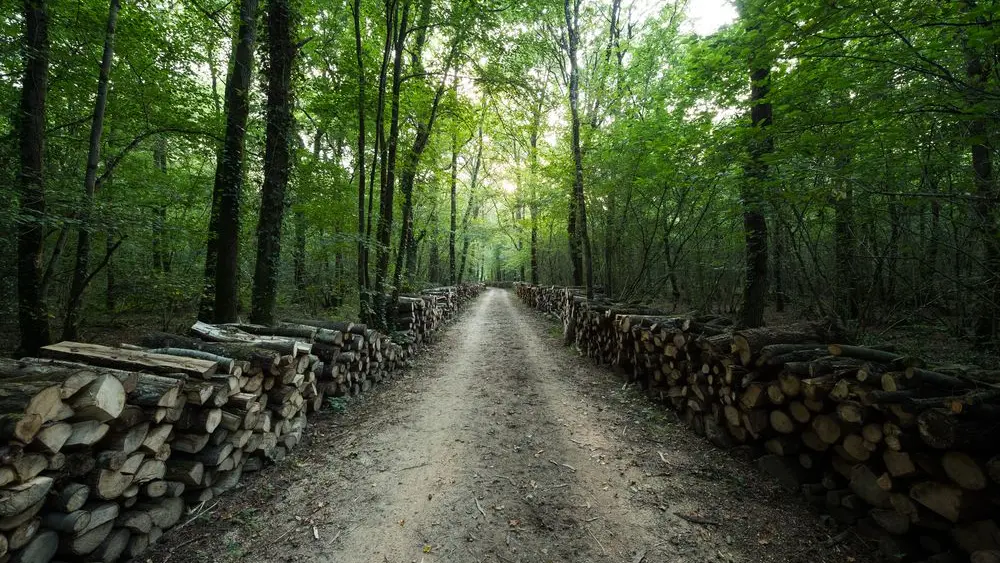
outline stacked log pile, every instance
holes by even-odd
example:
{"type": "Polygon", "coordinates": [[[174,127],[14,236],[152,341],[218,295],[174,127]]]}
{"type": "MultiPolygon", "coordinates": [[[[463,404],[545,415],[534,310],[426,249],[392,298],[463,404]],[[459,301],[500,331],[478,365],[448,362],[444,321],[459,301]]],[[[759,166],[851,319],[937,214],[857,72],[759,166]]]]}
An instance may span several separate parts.
{"type": "MultiPolygon", "coordinates": [[[[357,393],[386,378],[407,359],[407,351],[387,336],[358,324],[290,321],[276,326],[194,324],[190,336],[155,333],[143,337],[139,346],[108,347],[68,341],[42,348],[42,357],[0,361],[0,561],[31,563],[64,560],[109,562],[136,559],[169,528],[179,523],[187,511],[237,486],[242,475],[284,458],[301,440],[309,414],[321,408],[325,395],[357,393]]],[[[437,321],[421,330],[424,339],[480,288],[462,288],[429,293],[437,321]]]]}
{"type": "Polygon", "coordinates": [[[1000,429],[1000,386],[984,382],[984,378],[995,380],[998,373],[958,366],[929,369],[924,361],[884,348],[848,345],[836,326],[822,323],[733,331],[725,319],[673,317],[641,308],[595,300],[592,305],[571,289],[519,285],[515,291],[528,305],[560,315],[580,352],[612,367],[675,410],[692,429],[722,448],[737,447],[753,453],[759,467],[786,489],[801,492],[826,514],[831,523],[855,526],[859,533],[876,541],[882,554],[891,561],[1000,561],[1000,443],[994,432],[1000,429]]]}

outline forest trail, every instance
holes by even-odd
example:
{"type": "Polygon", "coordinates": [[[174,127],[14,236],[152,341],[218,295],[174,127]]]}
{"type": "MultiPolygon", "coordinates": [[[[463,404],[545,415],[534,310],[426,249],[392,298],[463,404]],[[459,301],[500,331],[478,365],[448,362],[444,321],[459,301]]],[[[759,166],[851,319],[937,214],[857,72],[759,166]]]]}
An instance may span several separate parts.
{"type": "Polygon", "coordinates": [[[152,561],[261,561],[370,563],[448,562],[539,562],[866,561],[856,540],[827,541],[831,535],[799,499],[779,492],[747,463],[715,449],[631,389],[623,389],[620,380],[559,345],[551,324],[519,305],[507,290],[488,291],[418,359],[415,369],[339,414],[310,420],[310,441],[282,464],[247,480],[244,489],[224,498],[209,511],[208,522],[170,533],[152,561]]]}

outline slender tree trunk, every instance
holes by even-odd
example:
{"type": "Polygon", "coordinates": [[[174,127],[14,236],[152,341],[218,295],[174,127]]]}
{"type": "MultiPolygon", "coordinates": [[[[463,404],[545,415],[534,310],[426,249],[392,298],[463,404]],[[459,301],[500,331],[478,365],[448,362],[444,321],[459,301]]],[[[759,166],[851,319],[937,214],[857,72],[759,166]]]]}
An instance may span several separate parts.
{"type": "Polygon", "coordinates": [[[584,282],[582,256],[580,249],[580,238],[577,226],[577,200],[574,186],[574,190],[569,193],[567,222],[567,230],[569,246],[569,255],[572,266],[573,286],[583,286],[584,282]]]}
{"type": "Polygon", "coordinates": [[[268,325],[274,324],[280,259],[282,224],[287,203],[286,196],[291,169],[294,133],[292,75],[297,49],[294,37],[296,23],[290,0],[267,0],[267,49],[268,53],[265,156],[261,206],[257,231],[257,251],[252,299],[251,322],[268,325]]]}
{"type": "Polygon", "coordinates": [[[94,198],[97,187],[97,171],[100,161],[101,140],[114,47],[114,39],[118,13],[120,8],[119,0],[111,0],[108,15],[104,47],[100,69],[96,99],[89,142],[89,146],[84,185],[84,198],[80,205],[80,218],[81,226],[78,231],[78,243],[76,259],[63,331],[62,340],[77,340],[83,298],[89,277],[89,258],[91,247],[91,227],[94,198]]]}
{"type": "MultiPolygon", "coordinates": [[[[421,158],[429,143],[442,97],[446,90],[448,74],[460,43],[461,34],[457,33],[447,58],[441,79],[436,89],[427,121],[418,123],[414,143],[408,155],[402,171],[400,185],[404,199],[402,213],[402,223],[394,279],[394,290],[397,295],[402,285],[404,270],[410,271],[403,259],[410,251],[413,240],[413,190],[417,171],[421,158]]],[[[419,44],[413,57],[419,57],[420,44],[419,44]]],[[[424,1],[425,6],[429,6],[429,2],[424,1]]],[[[407,280],[411,276],[407,273],[407,280]]],[[[418,63],[417,68],[422,69],[418,63]]]]}
{"type": "Polygon", "coordinates": [[[773,265],[774,270],[775,296],[775,308],[777,312],[783,312],[785,309],[786,297],[785,293],[784,272],[782,265],[782,259],[785,253],[784,240],[784,235],[781,226],[781,221],[778,217],[776,227],[773,233],[774,254],[773,265]]]}
{"type": "Polygon", "coordinates": [[[538,232],[539,206],[537,189],[538,177],[538,155],[537,144],[540,133],[541,120],[547,82],[545,80],[539,90],[538,100],[533,113],[529,138],[530,150],[529,156],[530,176],[529,182],[530,186],[530,197],[529,208],[531,216],[531,235],[530,250],[531,272],[531,283],[537,285],[539,281],[538,246],[538,232]]]}
{"type": "Polygon", "coordinates": [[[358,180],[357,269],[357,280],[359,293],[365,291],[367,266],[366,259],[367,242],[365,238],[365,167],[366,159],[365,152],[366,136],[365,127],[366,123],[365,114],[365,82],[360,18],[361,14],[361,0],[354,0],[353,7],[353,15],[356,57],[358,72],[358,118],[357,167],[358,180]]]}
{"type": "Polygon", "coordinates": [[[226,127],[224,143],[218,155],[213,194],[213,201],[206,247],[205,285],[198,318],[204,321],[231,322],[235,320],[238,306],[238,258],[246,124],[249,113],[249,99],[252,77],[254,43],[256,39],[258,0],[241,0],[239,11],[239,31],[233,51],[231,68],[226,83],[225,99],[226,127]]]}
{"type": "MultiPolygon", "coordinates": [[[[161,273],[169,272],[170,268],[169,249],[169,242],[165,235],[167,215],[167,205],[163,203],[155,208],[152,228],[152,258],[154,270],[161,273]]],[[[166,196],[167,189],[167,181],[166,177],[167,169],[166,142],[165,137],[161,136],[156,139],[153,149],[154,166],[159,172],[159,183],[162,198],[166,196]]]]}
{"type": "Polygon", "coordinates": [[[833,195],[834,219],[834,260],[836,309],[844,318],[853,319],[858,318],[859,312],[856,263],[856,246],[854,230],[854,205],[853,190],[849,180],[846,176],[846,169],[849,163],[850,157],[846,149],[842,149],[836,158],[836,188],[833,195]]]}
{"type": "Polygon", "coordinates": [[[450,183],[450,218],[449,241],[449,284],[453,285],[457,282],[456,269],[456,242],[457,220],[457,167],[458,147],[457,130],[454,130],[452,136],[451,170],[450,183]]]}
{"type": "MultiPolygon", "coordinates": [[[[388,153],[384,162],[386,166],[386,176],[381,186],[379,222],[377,236],[378,243],[376,271],[376,291],[382,296],[388,291],[388,275],[391,238],[393,223],[394,192],[396,171],[396,160],[399,130],[400,94],[403,53],[407,32],[410,0],[404,0],[399,26],[396,31],[392,79],[390,128],[388,143],[388,153]]],[[[377,307],[377,313],[384,317],[385,307],[377,307]]]]}
{"type": "Polygon", "coordinates": [[[746,241],[746,262],[744,288],[739,324],[744,327],[758,327],[764,324],[763,316],[766,302],[768,275],[767,224],[764,212],[768,165],[765,157],[773,151],[773,140],[768,130],[772,122],[772,107],[768,99],[770,80],[769,63],[763,61],[767,39],[757,27],[752,27],[750,32],[756,35],[754,57],[759,60],[752,62],[751,75],[751,120],[753,131],[749,147],[750,161],[745,170],[742,188],[744,230],[746,241]]]}
{"type": "MultiPolygon", "coordinates": [[[[567,28],[570,65],[570,82],[569,87],[571,118],[571,139],[575,170],[573,192],[576,216],[576,229],[583,256],[583,274],[588,298],[594,298],[592,251],[588,229],[583,177],[582,153],[580,136],[579,93],[579,72],[577,58],[579,15],[579,0],[564,0],[564,9],[567,28]]],[[[576,265],[574,261],[574,272],[576,277],[576,265]]]]}
{"type": "MultiPolygon", "coordinates": [[[[982,304],[976,326],[976,335],[982,339],[996,338],[1000,329],[1000,239],[1000,224],[997,217],[997,211],[1000,201],[993,170],[992,159],[993,150],[990,135],[990,125],[985,110],[977,108],[983,104],[982,93],[987,90],[992,70],[988,58],[974,48],[966,35],[962,37],[966,71],[969,84],[966,95],[967,101],[975,116],[967,122],[967,134],[971,144],[971,166],[975,191],[978,197],[973,206],[974,228],[981,242],[983,250],[982,275],[985,289],[982,293],[982,304]]],[[[963,2],[961,10],[968,12],[976,6],[976,1],[963,2]]],[[[978,18],[977,23],[984,28],[991,24],[978,18]]]]}
{"type": "Polygon", "coordinates": [[[46,113],[45,107],[48,79],[49,40],[48,31],[48,8],[46,0],[24,0],[25,41],[24,46],[25,71],[22,82],[20,109],[20,173],[18,179],[19,213],[22,219],[18,221],[18,319],[21,339],[17,355],[36,355],[40,347],[50,344],[48,312],[41,288],[42,276],[41,265],[43,256],[45,203],[44,193],[45,189],[44,161],[46,113]]]}
{"type": "Polygon", "coordinates": [[[108,313],[114,313],[117,308],[117,296],[115,270],[113,266],[112,257],[117,247],[114,240],[113,234],[109,231],[105,235],[106,288],[105,295],[105,307],[108,313]]]}

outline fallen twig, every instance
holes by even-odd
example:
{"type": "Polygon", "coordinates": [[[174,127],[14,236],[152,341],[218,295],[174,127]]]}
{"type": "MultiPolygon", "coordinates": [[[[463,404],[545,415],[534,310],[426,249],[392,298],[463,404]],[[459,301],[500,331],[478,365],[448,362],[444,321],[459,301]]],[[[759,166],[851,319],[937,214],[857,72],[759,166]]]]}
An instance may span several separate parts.
{"type": "Polygon", "coordinates": [[[550,459],[549,462],[557,466],[562,466],[567,468],[575,472],[578,470],[576,468],[567,464],[561,463],[559,463],[555,461],[550,459]]]}
{"type": "Polygon", "coordinates": [[[476,506],[485,519],[487,516],[485,511],[480,504],[477,498],[474,498],[474,499],[476,506]]]}
{"type": "Polygon", "coordinates": [[[646,554],[646,550],[642,550],[637,553],[635,557],[633,558],[632,563],[642,563],[643,560],[645,560],[646,554]]]}
{"type": "Polygon", "coordinates": [[[175,527],[174,530],[178,530],[183,527],[195,520],[201,517],[201,516],[215,508],[221,501],[217,501],[216,503],[205,509],[198,512],[188,520],[181,524],[175,527]]]}
{"type": "Polygon", "coordinates": [[[677,516],[687,521],[694,523],[705,525],[710,525],[721,526],[723,523],[694,515],[681,513],[673,513],[677,516]]]}

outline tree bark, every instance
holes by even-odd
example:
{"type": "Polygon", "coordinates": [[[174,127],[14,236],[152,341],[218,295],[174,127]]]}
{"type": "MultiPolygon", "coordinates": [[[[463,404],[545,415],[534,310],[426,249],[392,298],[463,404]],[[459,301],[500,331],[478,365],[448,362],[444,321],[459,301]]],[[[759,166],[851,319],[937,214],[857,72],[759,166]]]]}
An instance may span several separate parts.
{"type": "Polygon", "coordinates": [[[269,0],[267,11],[268,26],[267,47],[268,51],[265,153],[261,208],[257,230],[257,252],[252,299],[251,322],[268,326],[274,324],[280,256],[282,223],[287,202],[286,193],[292,165],[292,153],[294,133],[292,72],[298,48],[294,40],[296,22],[290,0],[269,0]]]}
{"type": "MultiPolygon", "coordinates": [[[[170,271],[169,243],[165,236],[167,212],[167,206],[165,203],[158,206],[154,211],[152,234],[152,260],[154,270],[165,274],[170,271]]],[[[165,137],[161,135],[156,139],[153,150],[154,166],[160,174],[161,197],[165,195],[167,190],[166,181],[167,166],[166,143],[165,137]]]]}
{"type": "MultiPolygon", "coordinates": [[[[592,249],[588,230],[586,204],[584,191],[582,153],[580,136],[579,95],[579,71],[577,57],[579,14],[579,0],[564,0],[564,7],[568,38],[568,47],[570,63],[570,82],[569,87],[571,118],[571,137],[574,165],[573,204],[569,213],[577,215],[574,225],[582,251],[583,271],[587,297],[592,300],[594,294],[592,249]]],[[[578,275],[577,261],[574,261],[574,278],[578,275]]],[[[574,248],[571,235],[571,253],[574,248]]]]}
{"type": "MultiPolygon", "coordinates": [[[[1000,227],[996,215],[1000,199],[995,183],[992,162],[992,145],[989,134],[990,130],[985,110],[975,109],[983,104],[982,95],[986,90],[992,70],[987,58],[971,46],[967,36],[963,35],[962,40],[968,82],[966,98],[974,117],[967,122],[967,135],[971,143],[971,165],[975,192],[978,197],[973,205],[972,213],[975,223],[973,227],[980,239],[983,247],[982,273],[986,289],[982,298],[983,303],[976,325],[976,335],[982,339],[996,339],[1000,326],[1000,244],[997,238],[1000,234],[1000,227]]],[[[962,3],[962,11],[967,12],[976,6],[976,1],[962,3]]],[[[976,20],[980,26],[989,26],[987,22],[976,20]]]]}
{"type": "Polygon", "coordinates": [[[45,105],[47,92],[49,47],[48,24],[49,18],[46,0],[24,0],[25,41],[24,48],[25,70],[22,82],[20,109],[20,172],[18,179],[19,212],[22,218],[18,223],[18,319],[21,339],[17,355],[37,355],[39,348],[50,343],[48,312],[42,291],[42,274],[41,267],[44,239],[44,229],[42,221],[46,211],[44,194],[45,188],[44,163],[46,109],[45,105]]]}
{"type": "Polygon", "coordinates": [[[356,58],[358,73],[358,115],[357,172],[359,180],[358,184],[357,267],[357,280],[359,293],[364,291],[366,287],[366,274],[367,270],[366,255],[367,246],[365,236],[365,167],[366,159],[365,152],[366,138],[365,127],[366,123],[365,114],[365,82],[360,18],[361,6],[361,0],[353,0],[353,16],[356,58]]]}
{"type": "Polygon", "coordinates": [[[252,80],[253,52],[256,39],[258,0],[241,0],[239,11],[240,24],[225,94],[226,125],[225,140],[218,156],[206,250],[205,287],[202,296],[199,318],[204,321],[229,322],[235,321],[238,302],[238,258],[246,124],[249,113],[249,96],[252,80]]]}
{"type": "Polygon", "coordinates": [[[457,215],[457,164],[458,148],[457,131],[453,131],[452,138],[451,170],[450,185],[450,218],[449,241],[449,285],[454,285],[457,279],[456,274],[456,247],[457,215]]]}
{"type": "Polygon", "coordinates": [[[114,39],[118,13],[120,8],[119,0],[110,0],[103,53],[99,74],[97,93],[90,135],[84,185],[84,197],[80,205],[80,227],[78,231],[77,253],[62,337],[65,340],[78,340],[78,335],[83,296],[89,279],[89,258],[91,247],[91,238],[90,223],[92,219],[94,198],[97,187],[97,169],[100,162],[101,140],[114,47],[114,39]]]}
{"type": "Polygon", "coordinates": [[[767,224],[764,212],[764,195],[768,189],[763,185],[768,179],[768,166],[765,156],[773,151],[773,140],[767,129],[772,124],[772,107],[767,98],[769,92],[770,78],[769,63],[763,61],[766,40],[758,26],[751,26],[750,33],[755,35],[754,60],[751,64],[751,122],[753,130],[750,141],[750,161],[745,170],[742,188],[744,230],[746,241],[746,260],[744,289],[740,317],[740,325],[747,328],[763,326],[763,315],[766,302],[768,268],[767,251],[767,224]]]}
{"type": "MultiPolygon", "coordinates": [[[[402,213],[402,226],[400,236],[400,242],[397,252],[396,268],[394,278],[394,291],[397,295],[402,285],[404,269],[409,273],[409,265],[404,263],[404,258],[410,251],[413,241],[413,190],[417,169],[421,158],[429,143],[442,97],[446,89],[448,75],[461,41],[461,32],[457,32],[446,60],[441,79],[436,89],[426,122],[418,122],[414,143],[408,155],[402,171],[400,185],[404,199],[402,213]]],[[[422,72],[422,67],[419,63],[420,51],[423,45],[419,40],[413,54],[416,71],[422,72]]],[[[425,0],[422,8],[421,21],[426,21],[430,3],[425,0]]]]}
{"type": "MultiPolygon", "coordinates": [[[[400,95],[403,52],[407,33],[410,0],[404,0],[399,24],[395,32],[391,95],[390,131],[387,146],[388,152],[385,160],[386,174],[380,190],[380,211],[377,238],[376,291],[384,295],[388,288],[388,274],[391,238],[393,222],[394,191],[396,171],[396,160],[399,130],[400,95]]],[[[383,317],[385,313],[384,308],[378,306],[376,313],[383,317]]]]}

